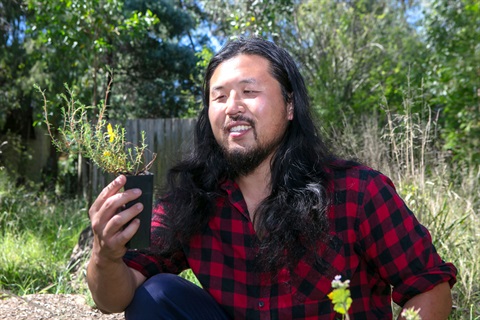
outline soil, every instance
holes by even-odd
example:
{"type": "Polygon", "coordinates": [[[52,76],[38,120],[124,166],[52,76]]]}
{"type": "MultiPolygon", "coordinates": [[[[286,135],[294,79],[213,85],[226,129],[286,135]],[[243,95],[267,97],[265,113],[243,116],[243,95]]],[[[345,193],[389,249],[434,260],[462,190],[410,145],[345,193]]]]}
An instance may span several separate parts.
{"type": "Polygon", "coordinates": [[[40,294],[28,295],[20,297],[16,296],[0,294],[0,319],[5,320],[43,320],[47,319],[64,320],[96,319],[101,320],[117,320],[124,319],[123,313],[106,315],[88,305],[85,299],[82,295],[72,295],[64,294],[60,295],[50,294],[40,294]]]}

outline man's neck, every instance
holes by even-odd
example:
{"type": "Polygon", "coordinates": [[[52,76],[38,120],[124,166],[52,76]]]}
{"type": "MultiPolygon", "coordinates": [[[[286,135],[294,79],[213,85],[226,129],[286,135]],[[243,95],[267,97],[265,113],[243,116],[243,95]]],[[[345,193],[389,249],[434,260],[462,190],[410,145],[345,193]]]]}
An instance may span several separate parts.
{"type": "Polygon", "coordinates": [[[241,191],[246,202],[250,217],[253,222],[255,213],[258,206],[266,197],[270,195],[271,191],[271,186],[270,184],[271,178],[270,157],[263,162],[251,173],[245,176],[238,176],[235,180],[239,187],[241,191]]]}

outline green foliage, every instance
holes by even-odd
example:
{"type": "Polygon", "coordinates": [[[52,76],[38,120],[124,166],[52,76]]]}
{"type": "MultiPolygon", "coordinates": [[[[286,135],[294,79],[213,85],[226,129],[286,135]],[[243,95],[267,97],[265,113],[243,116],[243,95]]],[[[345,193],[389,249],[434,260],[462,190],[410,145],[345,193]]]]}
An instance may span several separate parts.
{"type": "MultiPolygon", "coordinates": [[[[198,111],[200,92],[199,72],[196,66],[195,47],[202,44],[207,40],[200,35],[190,38],[190,43],[186,43],[184,39],[190,36],[190,32],[198,22],[194,17],[195,6],[179,6],[174,1],[96,0],[92,1],[80,0],[32,0],[14,1],[6,0],[0,2],[0,100],[0,141],[7,140],[5,135],[21,137],[23,149],[36,137],[32,125],[42,125],[43,115],[42,108],[43,104],[34,90],[33,84],[38,84],[52,94],[49,106],[50,122],[56,127],[62,127],[61,114],[55,111],[60,110],[63,101],[59,94],[64,91],[63,83],[82,89],[77,91],[79,100],[93,106],[97,105],[105,94],[109,79],[103,77],[108,66],[116,70],[117,74],[114,92],[106,103],[118,106],[108,117],[121,121],[129,117],[177,117],[190,116],[198,111]]],[[[54,183],[58,176],[57,163],[60,155],[52,150],[43,172],[54,183]]],[[[24,167],[26,161],[16,161],[8,170],[18,172],[22,179],[31,179],[24,167]]]]}
{"type": "Polygon", "coordinates": [[[0,0],[0,106],[0,137],[8,132],[12,135],[19,134],[26,137],[31,131],[31,125],[28,121],[31,117],[31,112],[27,107],[31,108],[32,102],[30,92],[27,88],[27,81],[32,70],[33,62],[27,56],[27,50],[24,39],[24,34],[26,15],[26,6],[22,1],[0,0]]]}
{"type": "MultiPolygon", "coordinates": [[[[104,94],[109,80],[101,76],[107,65],[116,70],[115,90],[107,103],[119,106],[109,115],[113,118],[140,117],[145,118],[194,116],[200,107],[201,72],[204,67],[205,55],[199,50],[213,51],[208,35],[213,34],[220,42],[239,35],[259,35],[276,41],[294,55],[306,79],[313,105],[324,123],[340,123],[343,117],[349,121],[374,113],[383,114],[382,101],[385,96],[395,112],[400,111],[404,92],[408,86],[423,87],[423,97],[439,117],[438,128],[441,133],[437,143],[449,151],[456,162],[479,163],[480,112],[478,67],[480,58],[478,46],[480,10],[478,0],[433,0],[429,2],[385,0],[362,0],[350,1],[312,0],[184,1],[94,0],[26,0],[1,2],[0,15],[0,133],[5,134],[9,130],[25,139],[31,135],[31,121],[41,122],[41,104],[32,93],[33,84],[37,83],[52,93],[51,111],[63,103],[56,95],[62,92],[64,82],[82,88],[78,93],[80,100],[95,106],[104,94]],[[414,25],[409,19],[413,16],[420,16],[414,25]]],[[[51,123],[61,125],[61,115],[51,112],[51,123]]]]}
{"type": "Polygon", "coordinates": [[[205,69],[208,65],[210,61],[214,54],[210,49],[204,46],[201,51],[197,52],[196,55],[198,59],[197,66],[202,67],[200,68],[205,69]]]}
{"type": "Polygon", "coordinates": [[[480,198],[478,193],[480,173],[477,168],[473,171],[468,171],[439,166],[424,181],[417,179],[410,181],[401,181],[397,185],[399,190],[412,210],[417,213],[418,220],[430,230],[436,247],[444,260],[454,263],[458,270],[457,283],[453,289],[453,300],[456,307],[452,314],[451,319],[470,319],[480,312],[480,287],[477,280],[480,276],[480,270],[478,254],[480,250],[480,244],[478,240],[478,235],[480,231],[480,223],[478,219],[478,214],[480,207],[480,198]],[[453,175],[462,177],[464,184],[453,184],[450,179],[446,179],[454,170],[453,175]]]}
{"type": "Polygon", "coordinates": [[[456,160],[472,161],[477,164],[480,162],[480,49],[478,45],[480,37],[480,2],[473,0],[450,1],[446,0],[435,0],[425,10],[425,32],[429,49],[428,64],[428,71],[426,84],[431,94],[432,103],[440,112],[440,118],[442,126],[442,136],[445,140],[445,148],[451,150],[456,160]]]}
{"type": "MultiPolygon", "coordinates": [[[[53,194],[40,192],[35,186],[27,188],[23,186],[17,188],[5,171],[0,171],[0,289],[9,291],[15,294],[22,295],[38,293],[46,293],[61,294],[66,293],[87,294],[84,283],[77,283],[78,279],[74,279],[70,272],[68,262],[73,249],[77,242],[79,234],[89,223],[85,200],[60,198],[53,194]]],[[[199,285],[198,281],[191,271],[187,270],[180,275],[199,285]]]]}
{"type": "Polygon", "coordinates": [[[67,265],[68,260],[80,232],[89,222],[83,201],[57,198],[51,194],[42,193],[36,188],[15,187],[4,170],[0,172],[0,235],[0,288],[20,295],[36,293],[69,293],[74,291],[67,265]]]}
{"type": "Polygon", "coordinates": [[[2,250],[0,256],[0,266],[2,270],[2,274],[0,277],[0,287],[7,290],[15,292],[21,295],[28,294],[50,292],[56,293],[69,290],[67,282],[69,276],[64,264],[66,257],[59,261],[51,254],[45,254],[44,249],[54,251],[51,244],[29,232],[21,234],[6,233],[0,241],[0,247],[2,250]],[[32,261],[35,261],[35,265],[31,265],[32,261]],[[55,283],[54,287],[51,285],[55,283]]]}
{"type": "Polygon", "coordinates": [[[194,12],[198,8],[193,4],[189,6],[169,0],[155,1],[131,1],[125,1],[125,11],[144,12],[148,9],[158,19],[159,23],[153,25],[151,29],[122,42],[119,48],[120,54],[119,60],[123,63],[115,67],[117,71],[116,84],[118,94],[112,95],[112,102],[123,107],[116,110],[116,117],[157,118],[191,116],[192,110],[198,113],[201,86],[200,71],[196,64],[198,59],[195,54],[196,48],[205,44],[209,40],[200,36],[192,36],[192,30],[199,22],[194,12]]]}
{"type": "MultiPolygon", "coordinates": [[[[28,38],[37,53],[35,57],[39,64],[37,69],[40,73],[43,81],[36,81],[51,92],[60,93],[64,82],[84,88],[79,97],[84,101],[90,101],[92,105],[96,105],[108,82],[101,78],[98,74],[104,74],[106,65],[117,71],[116,86],[119,87],[111,97],[115,103],[122,106],[115,111],[117,116],[157,117],[180,116],[188,106],[183,105],[189,98],[182,99],[181,90],[187,88],[192,89],[191,95],[198,93],[197,84],[191,81],[191,75],[196,73],[194,50],[179,43],[179,39],[195,26],[195,22],[189,18],[189,12],[184,12],[171,1],[126,1],[118,0],[98,1],[73,0],[65,3],[61,1],[29,0],[29,8],[35,15],[28,22],[28,38]],[[42,61],[49,61],[49,65],[44,65],[42,61]]],[[[60,105],[61,100],[52,102],[60,105]]]]}
{"type": "Polygon", "coordinates": [[[406,320],[422,320],[419,314],[420,308],[416,310],[415,311],[414,307],[407,309],[403,310],[401,314],[405,319],[406,320]]]}
{"type": "Polygon", "coordinates": [[[17,162],[27,162],[32,160],[30,150],[23,145],[21,135],[12,133],[10,130],[5,133],[1,139],[0,154],[0,170],[6,170],[13,177],[20,178],[26,174],[26,168],[17,162]]]}
{"type": "Polygon", "coordinates": [[[285,29],[279,41],[298,59],[307,83],[314,107],[323,121],[337,122],[339,113],[353,118],[360,114],[379,110],[379,105],[385,95],[390,101],[401,101],[402,91],[406,85],[410,66],[415,66],[410,73],[411,80],[420,81],[418,62],[422,54],[420,39],[416,35],[415,29],[406,22],[405,10],[392,1],[354,1],[308,0],[301,3],[294,12],[294,18],[291,27],[285,29]]]}
{"type": "MultiPolygon", "coordinates": [[[[148,171],[156,157],[155,152],[153,155],[153,160],[147,163],[144,162],[145,153],[148,149],[145,143],[145,132],[141,133],[141,145],[132,145],[125,141],[125,130],[118,124],[114,126],[105,120],[107,106],[105,101],[102,101],[98,107],[98,116],[94,121],[88,118],[88,110],[93,108],[82,103],[77,100],[74,92],[67,85],[68,96],[61,94],[66,106],[61,108],[61,112],[63,119],[63,126],[57,129],[59,138],[54,133],[54,129],[49,121],[47,101],[43,91],[37,86],[37,88],[43,96],[44,104],[44,120],[47,126],[53,145],[61,152],[69,154],[80,154],[86,158],[91,159],[99,168],[108,173],[137,175],[148,171]]],[[[109,91],[110,85],[107,89],[107,96],[109,91]]]]}
{"type": "Polygon", "coordinates": [[[224,38],[228,38],[240,35],[245,35],[267,37],[280,37],[282,26],[286,22],[288,17],[293,11],[295,1],[291,0],[248,0],[246,1],[201,1],[204,11],[209,16],[209,22],[214,23],[216,35],[224,38]]]}
{"type": "Polygon", "coordinates": [[[191,269],[187,269],[178,275],[201,287],[201,285],[199,281],[191,269]]]}
{"type": "Polygon", "coordinates": [[[328,298],[333,301],[331,302],[334,306],[334,311],[340,314],[348,320],[349,318],[348,311],[352,303],[352,299],[350,295],[349,284],[350,280],[341,281],[341,276],[337,275],[333,281],[332,279],[332,285],[333,291],[328,294],[328,298]]]}

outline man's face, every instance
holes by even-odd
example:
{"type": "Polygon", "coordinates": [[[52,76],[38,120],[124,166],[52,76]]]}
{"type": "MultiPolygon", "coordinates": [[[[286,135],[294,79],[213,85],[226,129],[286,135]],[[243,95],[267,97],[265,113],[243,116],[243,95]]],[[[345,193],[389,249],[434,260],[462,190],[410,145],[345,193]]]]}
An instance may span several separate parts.
{"type": "Polygon", "coordinates": [[[269,61],[260,56],[243,54],[225,61],[218,66],[210,79],[209,108],[208,115],[215,138],[223,150],[226,157],[230,163],[234,162],[240,174],[248,174],[273,153],[282,139],[289,121],[293,118],[293,112],[290,104],[286,104],[283,98],[280,85],[276,79],[269,73],[269,61]]]}

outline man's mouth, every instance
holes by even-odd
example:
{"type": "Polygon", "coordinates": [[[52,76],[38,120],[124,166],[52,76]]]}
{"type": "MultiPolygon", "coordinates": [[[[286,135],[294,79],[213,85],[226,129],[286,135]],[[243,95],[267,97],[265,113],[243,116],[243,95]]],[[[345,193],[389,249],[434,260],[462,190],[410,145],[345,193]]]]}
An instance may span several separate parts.
{"type": "Polygon", "coordinates": [[[232,137],[240,137],[247,133],[249,131],[254,128],[254,121],[246,117],[240,115],[240,116],[230,120],[225,126],[224,128],[225,132],[231,136],[232,137]]]}
{"type": "Polygon", "coordinates": [[[229,132],[232,133],[237,133],[249,130],[252,127],[248,125],[237,125],[239,126],[234,126],[229,129],[229,132]]]}

